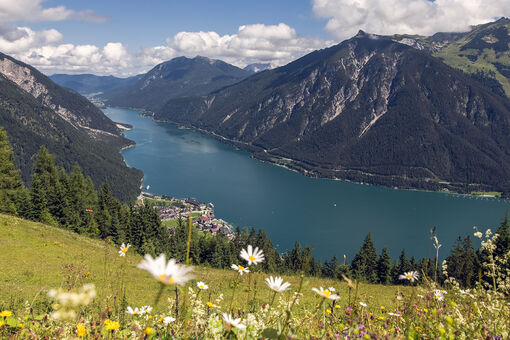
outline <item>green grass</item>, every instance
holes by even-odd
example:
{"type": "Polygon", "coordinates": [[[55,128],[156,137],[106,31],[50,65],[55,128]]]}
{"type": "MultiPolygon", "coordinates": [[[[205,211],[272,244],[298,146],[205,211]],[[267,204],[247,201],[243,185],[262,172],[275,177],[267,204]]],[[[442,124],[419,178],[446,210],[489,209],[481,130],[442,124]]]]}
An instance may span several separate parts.
{"type": "MultiPolygon", "coordinates": [[[[126,257],[118,257],[117,248],[100,240],[93,239],[57,228],[0,214],[0,249],[2,250],[0,258],[0,308],[20,308],[22,301],[44,300],[48,289],[62,287],[65,277],[78,278],[75,285],[79,287],[84,283],[95,283],[98,294],[97,301],[104,306],[112,306],[114,296],[119,296],[119,282],[123,280],[125,284],[127,300],[130,305],[137,306],[153,304],[159,285],[148,273],[136,268],[142,257],[130,250],[126,257]],[[75,269],[64,269],[64,266],[71,267],[75,269]],[[17,307],[13,301],[17,301],[17,307]]],[[[236,292],[234,306],[245,306],[248,291],[245,291],[247,276],[239,277],[236,271],[196,267],[195,280],[207,282],[213,299],[223,292],[226,301],[231,295],[229,285],[232,280],[240,278],[242,283],[236,292]]],[[[375,310],[382,305],[388,308],[394,307],[397,290],[407,291],[409,287],[359,284],[359,299],[368,303],[375,310]]],[[[305,279],[303,303],[313,306],[317,303],[317,297],[311,291],[311,287],[336,287],[343,302],[347,303],[348,289],[346,284],[340,281],[313,277],[305,279]]],[[[257,303],[270,302],[271,295],[263,281],[268,275],[261,273],[254,273],[251,278],[257,281],[257,303]]],[[[284,279],[290,282],[293,289],[285,294],[292,294],[299,284],[299,276],[285,276],[284,279]]],[[[171,292],[167,290],[160,301],[165,301],[171,292]]]]}
{"type": "Polygon", "coordinates": [[[474,195],[482,196],[485,195],[497,197],[501,197],[502,193],[500,192],[489,192],[477,191],[473,191],[469,194],[474,195]]]}

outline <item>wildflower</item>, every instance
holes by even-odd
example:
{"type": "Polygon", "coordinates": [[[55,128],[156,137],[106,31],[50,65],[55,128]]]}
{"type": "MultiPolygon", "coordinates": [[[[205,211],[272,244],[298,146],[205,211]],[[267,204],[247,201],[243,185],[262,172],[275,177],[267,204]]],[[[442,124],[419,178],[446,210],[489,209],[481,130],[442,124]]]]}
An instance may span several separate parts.
{"type": "Polygon", "coordinates": [[[363,302],[359,302],[359,304],[363,307],[367,307],[367,304],[363,302]]]}
{"type": "Polygon", "coordinates": [[[271,276],[265,280],[270,289],[276,292],[282,292],[286,290],[287,290],[290,285],[291,284],[287,282],[283,283],[283,279],[280,277],[276,277],[274,278],[271,276]]]}
{"type": "Polygon", "coordinates": [[[212,302],[208,301],[207,300],[206,304],[209,308],[213,308],[214,306],[214,304],[212,302]]]}
{"type": "Polygon", "coordinates": [[[138,308],[137,306],[134,310],[132,307],[128,306],[126,312],[127,313],[133,315],[139,315],[143,314],[138,308]]]}
{"type": "Polygon", "coordinates": [[[168,317],[170,316],[163,318],[163,323],[168,325],[169,324],[175,321],[176,319],[172,317],[168,317]]]}
{"type": "Polygon", "coordinates": [[[327,309],[326,311],[326,315],[327,313],[328,315],[332,313],[331,309],[327,309]]]}
{"type": "Polygon", "coordinates": [[[5,311],[0,312],[0,317],[4,317],[4,318],[8,317],[12,315],[12,312],[8,310],[3,310],[5,311]]]}
{"type": "Polygon", "coordinates": [[[444,291],[439,290],[435,290],[434,293],[434,297],[439,301],[443,301],[444,299],[444,291]]]}
{"type": "Polygon", "coordinates": [[[240,318],[234,319],[233,319],[231,315],[224,313],[223,314],[223,318],[229,327],[232,326],[241,330],[246,328],[246,326],[240,323],[241,319],[240,318]]]}
{"type": "Polygon", "coordinates": [[[111,330],[113,331],[119,328],[120,326],[119,322],[115,321],[111,321],[110,319],[106,319],[104,322],[104,324],[107,330],[111,330]]]}
{"type": "Polygon", "coordinates": [[[148,306],[144,306],[140,308],[140,314],[150,314],[153,309],[151,306],[147,305],[148,306]]]}
{"type": "Polygon", "coordinates": [[[325,298],[332,300],[336,300],[340,298],[338,295],[334,294],[332,294],[328,289],[324,290],[321,286],[319,289],[315,288],[312,288],[312,292],[313,291],[325,298]]]}
{"type": "Polygon", "coordinates": [[[396,317],[400,317],[400,314],[396,314],[396,313],[389,312],[388,315],[396,317]]]}
{"type": "Polygon", "coordinates": [[[120,249],[118,253],[119,253],[119,256],[125,256],[128,250],[131,245],[129,244],[122,243],[120,247],[120,249]]]}
{"type": "Polygon", "coordinates": [[[78,337],[82,337],[86,336],[87,332],[86,328],[85,327],[83,324],[84,323],[81,323],[77,325],[77,335],[78,337]]]}
{"type": "Polygon", "coordinates": [[[165,254],[160,254],[155,260],[150,254],[146,254],[143,261],[138,266],[138,268],[145,270],[152,274],[154,278],[160,282],[160,283],[168,285],[173,284],[183,285],[192,278],[191,272],[192,268],[188,266],[177,264],[175,259],[170,259],[167,263],[165,254]]]}
{"type": "Polygon", "coordinates": [[[410,280],[408,281],[413,282],[419,279],[419,273],[416,271],[409,271],[411,272],[406,272],[398,277],[400,278],[398,279],[403,280],[410,280]]]}
{"type": "Polygon", "coordinates": [[[242,275],[244,271],[244,273],[249,273],[249,269],[244,267],[241,265],[232,264],[231,267],[233,269],[238,271],[240,275],[242,275]]]}
{"type": "Polygon", "coordinates": [[[201,290],[206,290],[208,289],[208,285],[207,285],[203,282],[197,282],[197,287],[201,290]]]}
{"type": "Polygon", "coordinates": [[[23,328],[24,326],[24,324],[22,323],[20,323],[16,326],[19,328],[23,328]]]}
{"type": "Polygon", "coordinates": [[[254,250],[251,245],[248,245],[247,250],[243,249],[242,250],[240,254],[241,258],[245,259],[248,263],[248,265],[255,264],[255,265],[264,261],[264,255],[262,251],[257,246],[254,250]]]}
{"type": "Polygon", "coordinates": [[[150,335],[152,333],[153,329],[150,327],[146,327],[145,332],[146,335],[150,335]]]}
{"type": "Polygon", "coordinates": [[[1,320],[3,321],[0,321],[0,328],[4,326],[5,325],[5,321],[1,320]]]}
{"type": "Polygon", "coordinates": [[[469,294],[469,290],[464,290],[460,289],[460,292],[461,294],[471,296],[469,297],[474,298],[474,295],[470,293],[469,294]]]}

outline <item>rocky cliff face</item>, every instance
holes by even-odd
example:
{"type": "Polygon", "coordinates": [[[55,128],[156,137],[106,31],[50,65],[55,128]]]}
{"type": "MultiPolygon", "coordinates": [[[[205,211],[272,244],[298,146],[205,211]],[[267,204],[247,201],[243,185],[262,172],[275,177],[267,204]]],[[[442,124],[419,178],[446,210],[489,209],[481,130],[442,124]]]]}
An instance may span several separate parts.
{"type": "Polygon", "coordinates": [[[32,67],[0,53],[0,74],[14,83],[32,96],[43,105],[49,108],[74,127],[84,131],[91,137],[98,139],[122,138],[120,131],[103,113],[86,99],[78,94],[71,92],[56,85],[48,78],[32,67]]]}
{"type": "Polygon", "coordinates": [[[266,159],[291,158],[299,168],[321,175],[373,182],[390,185],[425,186],[453,183],[458,186],[475,183],[490,187],[507,187],[510,183],[510,147],[510,101],[494,94],[480,83],[459,71],[454,70],[429,54],[393,40],[361,34],[356,37],[331,48],[315,52],[283,67],[257,74],[237,84],[201,98],[171,101],[154,117],[191,125],[212,132],[255,151],[256,156],[266,159]]]}

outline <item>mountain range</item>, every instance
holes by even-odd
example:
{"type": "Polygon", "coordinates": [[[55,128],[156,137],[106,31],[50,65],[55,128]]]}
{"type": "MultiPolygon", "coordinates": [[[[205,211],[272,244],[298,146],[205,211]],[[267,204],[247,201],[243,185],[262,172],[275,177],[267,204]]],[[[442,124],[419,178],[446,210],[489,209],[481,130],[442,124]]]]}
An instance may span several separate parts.
{"type": "Polygon", "coordinates": [[[56,164],[69,171],[76,163],[82,168],[84,174],[91,177],[97,187],[108,181],[117,197],[126,201],[135,198],[139,191],[139,186],[142,174],[139,170],[128,168],[119,153],[119,149],[135,144],[125,138],[117,125],[104,115],[104,113],[82,96],[56,84],[47,77],[32,67],[4,54],[0,54],[0,126],[4,126],[15,154],[16,165],[21,171],[22,178],[28,185],[35,155],[39,150],[40,146],[45,145],[51,153],[56,156],[56,164]]]}
{"type": "MultiPolygon", "coordinates": [[[[213,134],[243,148],[251,150],[257,158],[268,160],[302,171],[310,175],[345,179],[393,186],[464,191],[498,189],[506,192],[510,187],[510,101],[478,79],[451,67],[426,49],[419,49],[391,38],[372,35],[360,32],[357,36],[338,45],[309,54],[285,66],[256,74],[238,83],[203,96],[172,99],[152,115],[156,119],[191,126],[213,134]]],[[[506,27],[506,20],[501,20],[498,25],[506,27]]]]}
{"type": "Polygon", "coordinates": [[[268,65],[253,65],[244,70],[217,60],[201,57],[191,58],[179,57],[158,65],[145,74],[123,80],[108,78],[104,83],[92,76],[72,79],[59,76],[54,79],[78,91],[95,90],[107,105],[142,109],[155,119],[190,126],[252,152],[257,158],[274,162],[310,175],[392,186],[465,192],[491,190],[510,192],[510,154],[509,45],[510,19],[503,18],[494,22],[474,27],[470,32],[454,33],[438,33],[428,37],[413,35],[380,36],[360,31],[356,36],[337,45],[311,53],[282,67],[253,74],[268,65]]]}

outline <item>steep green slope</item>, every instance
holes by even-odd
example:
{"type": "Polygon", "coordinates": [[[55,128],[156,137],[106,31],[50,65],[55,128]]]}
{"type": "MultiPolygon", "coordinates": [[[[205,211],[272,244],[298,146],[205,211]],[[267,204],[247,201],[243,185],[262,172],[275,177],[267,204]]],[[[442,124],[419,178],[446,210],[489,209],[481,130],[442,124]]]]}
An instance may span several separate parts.
{"type": "Polygon", "coordinates": [[[15,154],[16,165],[21,171],[21,175],[25,183],[29,183],[33,160],[41,145],[45,145],[57,159],[57,164],[69,171],[76,162],[80,165],[85,175],[92,177],[97,188],[108,180],[117,198],[128,200],[135,198],[139,191],[139,185],[142,174],[139,170],[128,168],[119,153],[119,148],[133,143],[123,137],[115,124],[83,97],[58,86],[29,66],[15,62],[10,58],[4,56],[0,62],[7,64],[14,73],[8,75],[21,83],[25,78],[32,88],[41,91],[40,96],[35,97],[12,81],[0,74],[0,126],[4,126],[15,154]],[[29,74],[24,74],[27,69],[29,74]]]}
{"type": "Polygon", "coordinates": [[[196,57],[192,59],[184,57],[179,57],[158,65],[144,75],[130,86],[112,90],[101,95],[109,106],[130,107],[140,108],[153,111],[159,109],[168,99],[195,95],[202,95],[239,81],[250,75],[252,73],[219,60],[214,60],[203,57],[196,57]]]}

